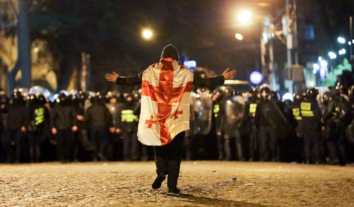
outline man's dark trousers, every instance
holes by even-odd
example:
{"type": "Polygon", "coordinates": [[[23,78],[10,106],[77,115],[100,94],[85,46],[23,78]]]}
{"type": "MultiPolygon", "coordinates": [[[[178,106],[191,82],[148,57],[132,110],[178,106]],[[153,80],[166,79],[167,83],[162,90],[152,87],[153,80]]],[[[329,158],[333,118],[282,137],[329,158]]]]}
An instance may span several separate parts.
{"type": "Polygon", "coordinates": [[[123,156],[124,160],[137,160],[138,158],[138,144],[137,131],[135,130],[130,131],[132,132],[124,132],[122,133],[123,143],[123,156]]]}
{"type": "Polygon", "coordinates": [[[315,130],[304,130],[304,149],[306,161],[310,161],[312,157],[314,157],[316,163],[320,163],[320,132],[316,132],[315,130]],[[312,151],[312,146],[313,148],[313,153],[311,153],[312,151]],[[314,156],[311,156],[312,155],[314,156]]]}
{"type": "Polygon", "coordinates": [[[183,149],[183,141],[185,134],[185,132],[181,132],[168,144],[164,146],[158,146],[154,147],[156,164],[157,169],[156,171],[158,176],[161,175],[167,175],[168,173],[168,188],[171,189],[176,188],[177,186],[178,179],[180,170],[180,165],[182,157],[183,149]]]}
{"type": "Polygon", "coordinates": [[[63,162],[68,162],[72,160],[74,151],[74,134],[72,130],[73,129],[61,129],[57,131],[57,148],[59,156],[60,161],[63,162]]]}
{"type": "Polygon", "coordinates": [[[107,160],[105,150],[110,141],[109,138],[109,128],[105,126],[97,126],[91,128],[91,137],[93,144],[95,148],[95,157],[97,160],[97,156],[100,157],[101,161],[105,161],[107,160]]]}
{"type": "Polygon", "coordinates": [[[21,144],[22,132],[19,130],[7,130],[4,132],[4,136],[2,137],[3,145],[5,149],[6,157],[7,162],[20,162],[21,154],[21,144]],[[14,148],[16,148],[13,150],[12,144],[14,144],[14,148]]]}

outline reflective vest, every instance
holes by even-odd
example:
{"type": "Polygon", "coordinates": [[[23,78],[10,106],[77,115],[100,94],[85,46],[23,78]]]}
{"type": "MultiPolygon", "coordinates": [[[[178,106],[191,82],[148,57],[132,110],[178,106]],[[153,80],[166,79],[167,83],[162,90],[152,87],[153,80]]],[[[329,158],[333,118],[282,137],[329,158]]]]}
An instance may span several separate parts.
{"type": "Polygon", "coordinates": [[[249,113],[256,113],[257,105],[255,102],[254,104],[250,104],[249,113]]]}
{"type": "Polygon", "coordinates": [[[218,117],[218,112],[220,111],[220,107],[219,104],[215,104],[214,107],[213,111],[215,119],[216,118],[218,117]]]}
{"type": "Polygon", "coordinates": [[[303,119],[302,118],[300,114],[300,109],[298,108],[293,108],[293,110],[292,108],[293,114],[295,118],[295,119],[299,121],[303,119]]]}
{"type": "Polygon", "coordinates": [[[253,104],[250,104],[249,111],[249,115],[250,113],[253,117],[255,113],[256,113],[257,105],[256,103],[251,103],[253,104]]]}
{"type": "Polygon", "coordinates": [[[314,115],[313,111],[311,109],[311,103],[306,102],[302,102],[301,105],[301,111],[302,117],[313,117],[314,115]]]}
{"type": "Polygon", "coordinates": [[[35,124],[36,126],[44,122],[45,121],[44,114],[44,108],[37,108],[39,109],[35,109],[35,124]]]}
{"type": "Polygon", "coordinates": [[[134,115],[134,111],[132,110],[122,110],[121,121],[124,122],[131,122],[138,121],[138,116],[136,115],[134,115]]]}

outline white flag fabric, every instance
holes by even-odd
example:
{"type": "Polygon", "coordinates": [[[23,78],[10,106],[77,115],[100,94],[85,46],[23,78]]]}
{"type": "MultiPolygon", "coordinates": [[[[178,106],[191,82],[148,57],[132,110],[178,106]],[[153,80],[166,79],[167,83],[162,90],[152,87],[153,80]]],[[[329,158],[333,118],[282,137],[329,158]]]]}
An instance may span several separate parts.
{"type": "Polygon", "coordinates": [[[172,58],[162,58],[160,62],[152,65],[143,72],[142,81],[141,111],[138,129],[138,139],[142,144],[152,146],[163,146],[171,142],[175,136],[184,131],[189,130],[190,96],[192,89],[194,74],[187,68],[172,58]]]}

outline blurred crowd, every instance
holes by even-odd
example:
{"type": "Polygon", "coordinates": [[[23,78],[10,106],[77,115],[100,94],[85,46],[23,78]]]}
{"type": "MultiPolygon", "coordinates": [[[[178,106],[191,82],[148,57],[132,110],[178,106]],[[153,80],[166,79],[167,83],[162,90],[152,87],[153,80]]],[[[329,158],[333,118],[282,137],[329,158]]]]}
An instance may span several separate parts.
{"type": "MultiPolygon", "coordinates": [[[[354,127],[353,120],[354,93],[342,84],[335,88],[331,87],[320,95],[318,90],[313,88],[303,94],[295,93],[292,100],[280,100],[278,93],[273,91],[266,84],[245,93],[241,93],[233,86],[222,86],[212,90],[206,87],[195,88],[191,94],[190,121],[190,129],[186,134],[184,142],[185,160],[201,160],[277,161],[313,164],[323,164],[344,165],[353,160],[354,127]]],[[[45,94],[37,93],[22,94],[20,90],[16,90],[10,95],[0,91],[0,162],[13,163],[54,161],[58,160],[63,163],[83,161],[145,161],[154,159],[152,147],[141,145],[137,138],[137,131],[140,112],[141,91],[134,91],[122,94],[117,92],[89,94],[82,91],[71,93],[61,92],[52,102],[45,94]]]]}

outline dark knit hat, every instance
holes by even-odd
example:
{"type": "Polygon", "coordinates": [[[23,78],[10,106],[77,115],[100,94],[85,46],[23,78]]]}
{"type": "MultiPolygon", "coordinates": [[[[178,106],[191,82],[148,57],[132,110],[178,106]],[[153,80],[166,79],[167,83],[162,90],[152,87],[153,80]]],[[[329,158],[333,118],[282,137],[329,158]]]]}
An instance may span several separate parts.
{"type": "Polygon", "coordinates": [[[170,45],[165,46],[162,52],[161,57],[162,58],[172,58],[178,61],[179,60],[179,56],[178,51],[172,44],[168,44],[170,45]]]}

